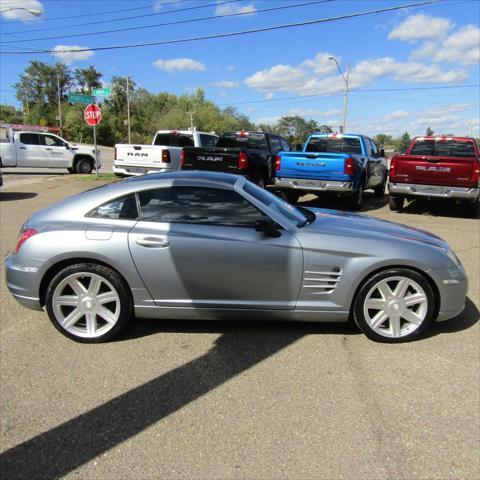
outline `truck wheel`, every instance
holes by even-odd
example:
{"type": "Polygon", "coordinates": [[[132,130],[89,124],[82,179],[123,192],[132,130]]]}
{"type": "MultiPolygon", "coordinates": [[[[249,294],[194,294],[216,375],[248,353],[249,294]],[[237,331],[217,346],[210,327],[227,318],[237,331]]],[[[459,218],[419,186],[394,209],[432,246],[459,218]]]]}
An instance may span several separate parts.
{"type": "Polygon", "coordinates": [[[258,172],[252,176],[251,181],[261,188],[265,189],[266,185],[266,180],[265,176],[263,172],[258,172]]]}
{"type": "Polygon", "coordinates": [[[354,210],[359,210],[361,207],[363,203],[364,191],[364,186],[360,185],[358,189],[354,191],[349,200],[349,204],[351,209],[354,210]]]}
{"type": "Polygon", "coordinates": [[[80,158],[76,163],[75,167],[76,173],[83,174],[89,174],[91,173],[93,169],[92,164],[89,159],[85,158],[80,158]]]}
{"type": "Polygon", "coordinates": [[[381,198],[385,195],[386,179],[384,179],[381,184],[377,185],[373,190],[374,190],[374,195],[379,198],[381,198]]]}
{"type": "Polygon", "coordinates": [[[297,203],[301,193],[295,190],[283,190],[279,192],[280,199],[281,198],[287,202],[292,204],[297,203]]]}
{"type": "Polygon", "coordinates": [[[405,198],[402,196],[396,196],[390,195],[389,198],[389,204],[390,210],[394,211],[398,211],[402,209],[403,207],[405,198]]]}

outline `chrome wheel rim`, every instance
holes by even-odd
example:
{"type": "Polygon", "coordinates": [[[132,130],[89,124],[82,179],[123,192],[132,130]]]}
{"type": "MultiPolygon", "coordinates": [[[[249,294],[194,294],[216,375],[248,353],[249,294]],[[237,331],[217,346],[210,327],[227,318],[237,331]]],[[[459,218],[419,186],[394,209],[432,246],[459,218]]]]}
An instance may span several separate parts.
{"type": "Polygon", "coordinates": [[[425,291],[418,283],[408,277],[398,276],[392,276],[378,282],[372,287],[365,298],[363,311],[366,322],[375,333],[390,338],[399,338],[407,336],[419,328],[425,320],[428,310],[428,299],[425,291]]]}
{"type": "Polygon", "coordinates": [[[73,335],[84,338],[95,338],[103,335],[112,329],[116,324],[119,318],[121,309],[120,299],[118,293],[111,283],[98,274],[83,272],[70,275],[61,281],[55,289],[52,300],[52,306],[55,318],[58,323],[64,330],[73,335]]]}

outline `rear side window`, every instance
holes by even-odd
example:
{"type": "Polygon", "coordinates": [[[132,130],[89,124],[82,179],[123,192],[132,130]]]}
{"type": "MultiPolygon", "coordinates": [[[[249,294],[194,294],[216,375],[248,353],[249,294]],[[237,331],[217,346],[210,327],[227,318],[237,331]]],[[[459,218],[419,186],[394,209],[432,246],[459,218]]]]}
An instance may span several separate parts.
{"type": "Polygon", "coordinates": [[[119,219],[134,220],[138,218],[138,213],[135,195],[132,194],[99,206],[88,215],[90,217],[108,219],[119,219]]]}
{"type": "Polygon", "coordinates": [[[282,150],[281,142],[279,137],[271,136],[270,139],[271,152],[274,154],[276,154],[282,150]]]}
{"type": "Polygon", "coordinates": [[[450,141],[420,140],[416,140],[410,153],[412,155],[435,156],[469,157],[475,157],[475,152],[473,142],[450,141]]]}
{"type": "Polygon", "coordinates": [[[256,220],[263,218],[263,214],[253,205],[234,191],[221,189],[194,187],[173,187],[146,191],[138,193],[142,220],[153,222],[178,223],[245,227],[254,227],[256,220]]]}
{"type": "Polygon", "coordinates": [[[181,134],[174,132],[170,132],[166,133],[160,133],[156,135],[154,145],[169,146],[183,147],[190,146],[194,146],[193,135],[189,134],[181,134]]]}
{"type": "Polygon", "coordinates": [[[361,144],[359,138],[335,137],[311,137],[307,145],[306,150],[308,152],[339,153],[362,154],[361,144]]]}
{"type": "Polygon", "coordinates": [[[58,138],[54,136],[50,135],[42,135],[41,137],[42,143],[43,145],[50,146],[56,146],[61,147],[65,146],[65,143],[58,138]]]}
{"type": "Polygon", "coordinates": [[[282,147],[282,151],[291,151],[291,148],[289,144],[285,139],[281,138],[280,139],[282,147]]]}
{"type": "Polygon", "coordinates": [[[215,147],[217,143],[218,139],[218,137],[213,135],[201,134],[200,135],[200,142],[202,147],[215,147]]]}
{"type": "Polygon", "coordinates": [[[217,147],[230,148],[242,148],[251,149],[268,150],[265,135],[261,134],[248,134],[226,133],[218,140],[217,147]]]}
{"type": "Polygon", "coordinates": [[[40,135],[35,133],[24,133],[20,134],[20,142],[24,144],[33,145],[40,145],[40,135]]]}

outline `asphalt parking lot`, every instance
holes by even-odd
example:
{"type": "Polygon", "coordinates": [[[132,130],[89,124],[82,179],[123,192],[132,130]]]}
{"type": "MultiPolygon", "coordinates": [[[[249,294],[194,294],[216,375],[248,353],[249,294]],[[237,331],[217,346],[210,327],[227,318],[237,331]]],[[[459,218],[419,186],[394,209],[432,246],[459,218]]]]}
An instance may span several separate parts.
{"type": "MultiPolygon", "coordinates": [[[[448,241],[465,265],[471,283],[466,308],[457,319],[433,326],[421,341],[396,345],[372,343],[352,325],[257,323],[253,317],[240,322],[206,322],[134,320],[122,339],[108,344],[84,345],[67,340],[55,330],[44,313],[24,309],[8,294],[2,274],[0,289],[1,327],[0,390],[2,414],[0,469],[1,478],[86,478],[333,479],[479,478],[480,474],[480,354],[479,318],[480,300],[480,220],[467,217],[458,207],[427,202],[412,204],[399,214],[390,212],[385,201],[368,196],[363,213],[433,231],[448,241]]],[[[82,181],[72,175],[19,176],[18,172],[5,174],[5,186],[0,190],[1,252],[3,258],[15,245],[20,226],[32,212],[66,196],[91,187],[92,181],[82,181]]],[[[302,197],[302,204],[315,206],[342,207],[336,198],[302,197]]]]}

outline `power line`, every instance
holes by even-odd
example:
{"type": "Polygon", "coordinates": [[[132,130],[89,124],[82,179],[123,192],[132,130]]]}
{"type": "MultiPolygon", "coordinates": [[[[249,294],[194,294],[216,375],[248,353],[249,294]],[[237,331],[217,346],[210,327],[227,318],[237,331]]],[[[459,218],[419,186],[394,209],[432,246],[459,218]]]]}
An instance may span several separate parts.
{"type": "MultiPolygon", "coordinates": [[[[237,3],[242,0],[227,0],[216,3],[217,2],[178,9],[169,10],[164,12],[157,12],[153,13],[120,18],[114,19],[91,22],[62,26],[61,28],[63,29],[80,26],[89,26],[120,21],[136,19],[163,15],[200,9],[215,6],[225,5],[226,4],[237,3]]],[[[9,35],[15,33],[28,33],[44,31],[51,31],[51,26],[50,28],[36,29],[24,31],[10,32],[2,32],[3,35],[9,35]]]]}
{"type": "Polygon", "coordinates": [[[301,27],[318,24],[332,22],[382,13],[401,10],[409,8],[427,5],[438,2],[436,0],[429,0],[420,2],[373,10],[320,19],[273,26],[241,31],[195,37],[154,42],[148,42],[135,44],[117,45],[110,46],[74,49],[50,50],[27,51],[15,52],[0,52],[0,54],[12,54],[57,53],[77,53],[87,51],[101,51],[145,47],[150,46],[167,45],[231,37],[284,29],[301,27]]]}
{"type": "Polygon", "coordinates": [[[0,44],[6,45],[7,44],[20,43],[32,41],[39,41],[55,39],[59,39],[97,35],[144,29],[182,24],[210,20],[220,19],[230,17],[235,17],[268,12],[283,10],[332,2],[336,0],[316,0],[297,4],[286,5],[278,7],[274,7],[258,10],[254,12],[242,12],[229,14],[208,16],[199,18],[175,21],[157,24],[109,30],[85,33],[74,34],[59,36],[54,36],[39,38],[32,38],[25,40],[13,40],[0,42],[0,44]]]}

